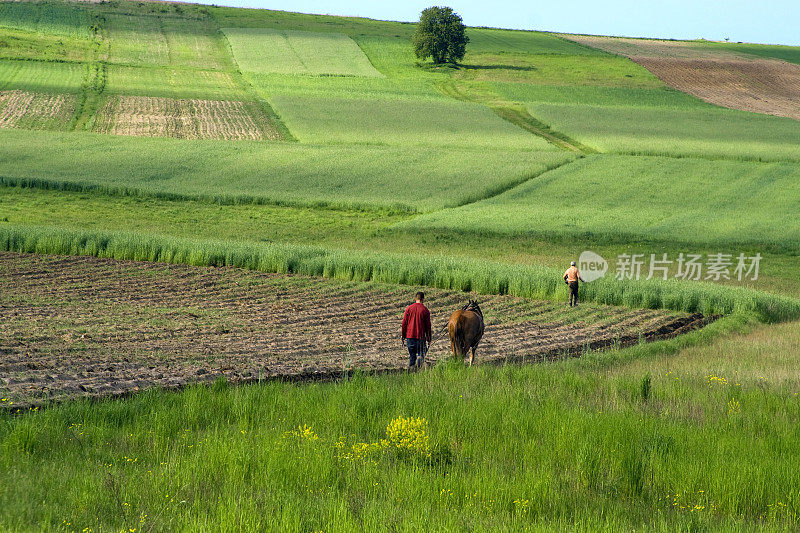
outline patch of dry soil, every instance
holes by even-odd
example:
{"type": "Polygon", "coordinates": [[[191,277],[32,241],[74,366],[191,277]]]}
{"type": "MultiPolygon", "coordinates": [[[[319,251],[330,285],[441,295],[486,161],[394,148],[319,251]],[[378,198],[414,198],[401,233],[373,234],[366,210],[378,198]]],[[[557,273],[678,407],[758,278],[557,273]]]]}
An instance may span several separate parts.
{"type": "MultiPolygon", "coordinates": [[[[405,369],[408,359],[399,339],[401,316],[416,290],[410,287],[262,273],[230,268],[209,268],[76,257],[26,255],[1,252],[0,265],[0,397],[12,398],[17,408],[80,396],[116,396],[152,387],[177,388],[189,383],[213,381],[222,375],[235,383],[270,378],[302,379],[340,377],[346,370],[392,371],[405,369]]],[[[587,348],[600,348],[674,336],[705,324],[708,320],[699,315],[586,304],[572,310],[564,304],[504,296],[487,296],[429,289],[426,302],[432,311],[435,333],[445,325],[449,315],[470,297],[479,299],[486,317],[486,332],[478,350],[477,362],[533,361],[580,354],[587,348]]],[[[439,361],[448,355],[449,343],[446,334],[435,337],[429,358],[439,361]]]]}

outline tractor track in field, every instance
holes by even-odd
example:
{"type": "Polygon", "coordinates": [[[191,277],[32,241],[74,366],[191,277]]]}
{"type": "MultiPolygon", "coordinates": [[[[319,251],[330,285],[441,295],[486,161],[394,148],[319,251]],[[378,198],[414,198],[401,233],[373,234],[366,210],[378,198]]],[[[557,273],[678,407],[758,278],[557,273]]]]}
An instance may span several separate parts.
{"type": "MultiPolygon", "coordinates": [[[[292,275],[268,274],[232,268],[197,267],[67,256],[42,256],[1,252],[0,261],[0,397],[13,401],[12,410],[78,397],[115,397],[154,387],[176,389],[195,382],[210,382],[222,377],[238,384],[266,379],[334,379],[356,369],[372,372],[402,371],[408,363],[398,335],[402,313],[416,289],[404,286],[343,281],[292,275]]],[[[668,338],[703,326],[714,317],[656,310],[640,310],[587,304],[571,310],[563,304],[506,296],[493,296],[429,289],[427,302],[432,312],[434,332],[441,330],[450,314],[470,297],[479,299],[486,318],[486,333],[478,351],[478,363],[532,362],[580,354],[584,351],[634,344],[642,341],[668,338]]],[[[446,358],[450,343],[445,334],[435,338],[429,356],[432,362],[446,358]]]]}

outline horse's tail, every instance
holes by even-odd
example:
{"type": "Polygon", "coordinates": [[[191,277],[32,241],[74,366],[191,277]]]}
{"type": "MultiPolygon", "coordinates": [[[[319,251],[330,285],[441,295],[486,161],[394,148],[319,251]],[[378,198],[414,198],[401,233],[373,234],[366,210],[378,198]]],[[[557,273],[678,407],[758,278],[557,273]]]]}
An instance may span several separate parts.
{"type": "Polygon", "coordinates": [[[456,346],[460,352],[456,355],[466,355],[468,351],[466,335],[466,318],[462,313],[458,318],[456,324],[454,337],[456,342],[456,346]]]}

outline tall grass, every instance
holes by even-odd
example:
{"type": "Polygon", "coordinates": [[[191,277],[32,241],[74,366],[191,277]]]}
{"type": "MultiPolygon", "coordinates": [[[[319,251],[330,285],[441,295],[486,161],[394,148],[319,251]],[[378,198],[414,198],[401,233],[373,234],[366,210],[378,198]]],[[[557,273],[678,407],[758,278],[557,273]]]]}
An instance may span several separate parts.
{"type": "MultiPolygon", "coordinates": [[[[128,260],[138,260],[206,266],[230,266],[268,272],[290,273],[360,281],[373,281],[493,294],[505,294],[542,299],[566,299],[566,291],[559,271],[542,267],[531,267],[448,257],[430,257],[385,253],[361,253],[306,246],[270,244],[237,244],[214,241],[142,236],[137,234],[69,231],[64,229],[17,226],[0,227],[0,249],[14,252],[83,255],[128,260]]],[[[659,308],[708,314],[754,313],[763,321],[782,321],[800,317],[800,301],[747,289],[702,283],[683,283],[675,281],[635,281],[625,282],[605,278],[583,286],[583,299],[595,302],[639,308],[659,308]]]]}
{"type": "Polygon", "coordinates": [[[0,414],[0,528],[7,530],[233,530],[330,531],[459,530],[623,531],[794,530],[800,517],[800,473],[791,460],[799,450],[796,370],[785,383],[750,376],[764,370],[763,358],[789,357],[796,369],[798,339],[795,325],[778,326],[790,342],[775,344],[756,338],[738,378],[734,371],[742,348],[739,340],[690,350],[691,370],[684,373],[680,357],[636,360],[601,374],[576,361],[499,368],[441,365],[431,371],[409,376],[356,376],[338,383],[301,386],[273,382],[231,389],[222,381],[212,387],[194,386],[181,393],[150,391],[129,399],[100,402],[80,401],[16,417],[0,414]],[[428,424],[406,426],[418,445],[404,450],[382,444],[390,422],[400,417],[424,417],[428,424]]]}

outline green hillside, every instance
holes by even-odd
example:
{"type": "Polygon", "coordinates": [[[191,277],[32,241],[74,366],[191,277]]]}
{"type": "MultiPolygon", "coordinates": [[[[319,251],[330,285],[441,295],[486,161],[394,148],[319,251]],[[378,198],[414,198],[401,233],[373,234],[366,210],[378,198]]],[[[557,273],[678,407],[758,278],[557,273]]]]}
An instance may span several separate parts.
{"type": "MultiPolygon", "coordinates": [[[[84,364],[82,338],[67,337],[57,326],[67,311],[44,306],[60,292],[31,297],[30,336],[7,337],[4,320],[20,302],[0,291],[0,507],[0,531],[128,531],[221,530],[314,531],[795,530],[800,517],[800,477],[791,465],[800,450],[800,340],[797,334],[800,315],[800,121],[718,107],[671,88],[638,63],[546,32],[469,27],[467,54],[459,64],[433,65],[412,55],[410,23],[180,3],[128,1],[0,0],[0,252],[77,255],[256,270],[284,274],[336,278],[343,288],[339,298],[381,290],[410,295],[424,287],[549,301],[555,325],[567,337],[576,319],[602,331],[626,308],[632,315],[667,312],[713,315],[707,326],[648,344],[633,319],[628,347],[594,351],[589,344],[535,365],[442,365],[414,376],[367,376],[348,366],[348,354],[364,346],[342,347],[341,383],[192,386],[180,392],[151,391],[128,398],[71,401],[39,411],[16,412],[5,372],[43,371],[37,359],[7,364],[5,354],[35,350],[42,339],[71,346],[51,357],[84,364]],[[614,257],[760,256],[760,276],[744,279],[614,279],[614,257]],[[580,310],[559,306],[567,299],[562,271],[586,249],[611,261],[608,277],[582,286],[580,310]],[[400,453],[387,440],[387,423],[406,416],[426,418],[418,431],[423,453],[400,453]]],[[[691,42],[692,49],[727,50],[800,64],[798,47],[691,42]]],[[[289,321],[279,327],[286,343],[295,341],[289,321]]],[[[79,333],[94,335],[91,317],[79,333]]],[[[285,309],[303,306],[287,297],[285,309]]]]}

